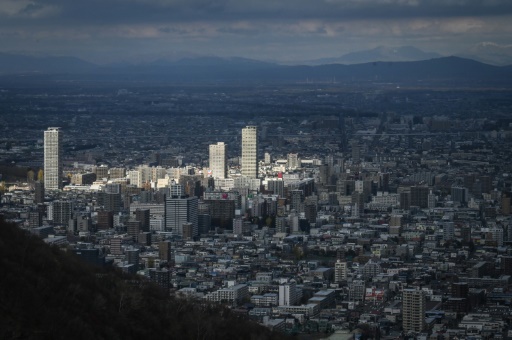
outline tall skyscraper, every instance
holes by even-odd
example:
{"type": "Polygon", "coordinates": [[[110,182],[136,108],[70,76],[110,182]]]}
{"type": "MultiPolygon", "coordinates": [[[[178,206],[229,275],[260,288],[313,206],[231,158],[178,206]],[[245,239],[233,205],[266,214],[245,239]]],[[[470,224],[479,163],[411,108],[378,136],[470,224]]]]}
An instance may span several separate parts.
{"type": "Polygon", "coordinates": [[[62,135],[58,127],[50,127],[44,133],[44,187],[48,190],[57,190],[62,188],[62,183],[61,179],[62,171],[62,135]]]}
{"type": "Polygon", "coordinates": [[[242,175],[251,178],[258,178],[258,160],[257,153],[258,149],[257,136],[257,126],[247,126],[242,129],[242,159],[241,163],[242,168],[241,171],[242,175]]]}
{"type": "Polygon", "coordinates": [[[218,142],[217,144],[213,144],[209,145],[209,167],[211,171],[211,177],[225,179],[227,175],[227,159],[226,144],[222,142],[218,142]]]}
{"type": "Polygon", "coordinates": [[[403,328],[406,333],[410,331],[420,333],[424,328],[424,323],[426,308],[426,300],[425,295],[423,291],[418,289],[403,289],[403,328]]]}

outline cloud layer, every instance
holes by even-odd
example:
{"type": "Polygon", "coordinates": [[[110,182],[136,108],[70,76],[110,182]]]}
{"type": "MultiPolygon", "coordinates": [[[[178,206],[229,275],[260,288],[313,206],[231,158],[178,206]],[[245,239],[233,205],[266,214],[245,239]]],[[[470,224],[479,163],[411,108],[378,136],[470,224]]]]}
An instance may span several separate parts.
{"type": "Polygon", "coordinates": [[[95,0],[81,1],[59,0],[0,0],[0,36],[4,51],[19,51],[76,55],[87,58],[107,61],[122,57],[170,55],[185,51],[200,54],[235,55],[271,59],[294,60],[331,56],[380,45],[411,45],[448,54],[467,48],[479,42],[488,41],[500,44],[511,44],[512,29],[512,0],[263,0],[95,0]]]}

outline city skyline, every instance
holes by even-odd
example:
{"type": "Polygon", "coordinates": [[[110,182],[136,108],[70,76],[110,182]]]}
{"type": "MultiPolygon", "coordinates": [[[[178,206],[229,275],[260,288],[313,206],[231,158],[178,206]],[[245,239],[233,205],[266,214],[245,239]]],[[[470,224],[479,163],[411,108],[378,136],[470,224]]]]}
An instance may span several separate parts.
{"type": "Polygon", "coordinates": [[[273,2],[234,1],[230,0],[214,3],[202,0],[187,1],[133,0],[121,3],[113,0],[82,3],[57,0],[2,0],[0,4],[0,33],[3,38],[3,52],[49,55],[69,55],[100,63],[127,61],[141,61],[199,55],[238,56],[263,60],[294,61],[341,56],[346,53],[374,48],[381,45],[392,47],[413,45],[424,50],[447,55],[458,54],[481,45],[510,51],[512,26],[512,4],[504,0],[486,1],[463,0],[457,1],[393,0],[337,1],[285,0],[273,2]]]}
{"type": "MultiPolygon", "coordinates": [[[[118,336],[142,338],[151,331],[157,339],[183,323],[165,310],[209,309],[208,315],[239,317],[228,327],[206,321],[195,312],[192,326],[182,328],[192,338],[238,338],[218,335],[216,328],[234,328],[247,318],[263,327],[251,333],[261,337],[265,328],[279,340],[289,335],[321,338],[340,331],[349,337],[383,338],[511,338],[510,307],[512,280],[512,125],[509,80],[498,76],[506,67],[484,66],[496,72],[478,72],[478,63],[466,60],[467,67],[457,68],[460,57],[409,64],[404,73],[411,73],[419,64],[442,63],[438,74],[421,68],[423,76],[395,84],[371,71],[365,79],[327,79],[323,81],[273,82],[204,81],[167,84],[159,82],[104,78],[93,80],[42,74],[5,76],[0,95],[2,137],[0,141],[0,217],[6,278],[20,279],[21,284],[3,280],[8,305],[21,306],[15,297],[28,292],[26,306],[10,310],[0,334],[26,336],[46,334],[56,339],[67,326],[71,335],[78,327],[96,337],[118,336]],[[43,175],[62,190],[44,190],[43,175]],[[64,317],[40,320],[43,309],[64,317]],[[456,77],[471,68],[474,81],[456,77]],[[126,315],[142,315],[148,316],[130,322],[126,315]],[[18,237],[3,221],[15,223],[18,237]],[[226,179],[214,178],[227,169],[226,179]],[[70,259],[65,266],[55,258],[70,259]],[[80,260],[91,265],[81,270],[80,260]],[[155,306],[155,316],[146,313],[155,306]]],[[[371,63],[365,67],[398,73],[399,63],[371,63]]]]}

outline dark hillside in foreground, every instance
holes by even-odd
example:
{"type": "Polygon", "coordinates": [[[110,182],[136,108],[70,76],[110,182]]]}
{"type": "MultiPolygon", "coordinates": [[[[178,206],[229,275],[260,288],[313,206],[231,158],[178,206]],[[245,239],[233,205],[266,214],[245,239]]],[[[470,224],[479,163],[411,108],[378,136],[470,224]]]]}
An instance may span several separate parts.
{"type": "Polygon", "coordinates": [[[192,303],[167,297],[162,291],[138,278],[113,271],[102,271],[88,266],[58,249],[50,247],[40,240],[27,234],[13,224],[7,223],[0,218],[0,335],[0,339],[218,339],[283,339],[285,335],[273,333],[263,327],[232,314],[229,310],[216,306],[192,303]]]}

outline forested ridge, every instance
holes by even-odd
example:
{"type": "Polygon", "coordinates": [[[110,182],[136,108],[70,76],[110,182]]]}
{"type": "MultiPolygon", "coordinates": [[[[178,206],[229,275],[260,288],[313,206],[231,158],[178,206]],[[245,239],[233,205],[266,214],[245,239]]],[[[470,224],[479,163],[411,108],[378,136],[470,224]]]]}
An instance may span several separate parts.
{"type": "Polygon", "coordinates": [[[15,225],[4,221],[0,218],[0,339],[177,339],[283,339],[286,335],[273,332],[266,328],[243,318],[223,307],[199,302],[192,302],[167,296],[165,292],[141,278],[127,275],[113,269],[101,269],[87,265],[71,254],[47,245],[39,239],[26,233],[15,225]]]}

